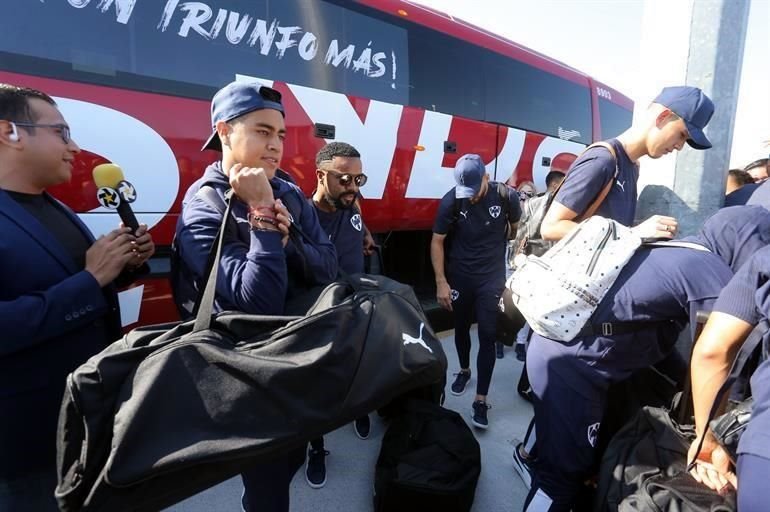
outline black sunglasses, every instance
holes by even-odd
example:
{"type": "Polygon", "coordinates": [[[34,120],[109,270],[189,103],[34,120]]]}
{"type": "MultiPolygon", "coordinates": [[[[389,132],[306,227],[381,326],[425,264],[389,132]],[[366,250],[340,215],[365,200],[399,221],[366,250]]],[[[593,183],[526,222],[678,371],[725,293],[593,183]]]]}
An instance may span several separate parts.
{"type": "Polygon", "coordinates": [[[362,187],[367,183],[368,178],[364,173],[360,174],[354,175],[347,173],[340,173],[340,172],[328,169],[320,169],[325,172],[330,173],[338,180],[341,185],[346,187],[354,182],[357,187],[362,187]]]}

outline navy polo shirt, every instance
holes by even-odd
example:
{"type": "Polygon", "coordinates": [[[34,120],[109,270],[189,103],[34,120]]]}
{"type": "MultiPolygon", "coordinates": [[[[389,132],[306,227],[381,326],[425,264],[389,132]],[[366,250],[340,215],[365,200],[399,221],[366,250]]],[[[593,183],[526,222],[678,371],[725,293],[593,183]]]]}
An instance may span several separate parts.
{"type": "Polygon", "coordinates": [[[506,187],[507,197],[501,197],[497,190],[497,184],[489,181],[487,193],[477,203],[472,204],[469,199],[461,199],[457,208],[454,188],[445,194],[440,202],[433,229],[434,233],[444,235],[451,233],[450,243],[445,255],[447,273],[455,275],[461,274],[465,275],[486,276],[498,274],[505,276],[506,222],[518,222],[521,215],[521,208],[518,193],[510,187],[506,187]],[[509,204],[510,219],[505,219],[503,203],[506,199],[509,204]]]}
{"type": "MultiPolygon", "coordinates": [[[[605,147],[596,147],[587,150],[577,158],[568,172],[555,200],[566,207],[580,214],[585,212],[615,173],[616,161],[605,147]]],[[[607,142],[614,147],[617,158],[618,175],[604,200],[595,215],[615,220],[626,226],[631,226],[636,215],[638,168],[630,159],[619,140],[613,139],[607,142]]]]}
{"type": "Polygon", "coordinates": [[[710,311],[716,298],[732,276],[732,271],[720,257],[709,252],[677,247],[655,247],[639,249],[627,264],[592,316],[591,323],[595,325],[605,322],[649,321],[654,323],[649,327],[629,334],[578,338],[568,343],[545,340],[536,344],[537,350],[546,352],[539,357],[544,361],[567,357],[578,361],[559,374],[577,388],[584,389],[587,381],[603,388],[610,382],[622,380],[635,371],[658,362],[674,347],[679,333],[689,321],[693,331],[697,310],[710,311]]]}
{"type": "MultiPolygon", "coordinates": [[[[770,313],[770,246],[759,250],[740,270],[725,288],[713,310],[737,317],[753,325],[759,322],[763,317],[767,318],[770,313]]],[[[754,398],[754,405],[751,422],[741,438],[738,450],[739,454],[746,453],[770,459],[770,361],[764,361],[751,377],[751,387],[754,398]]],[[[766,353],[770,344],[770,333],[765,335],[764,343],[766,353]]]]}
{"type": "Polygon", "coordinates": [[[364,256],[363,252],[364,226],[361,215],[357,208],[338,209],[333,212],[327,212],[316,207],[320,224],[335,247],[337,254],[339,267],[348,274],[364,273],[364,256]]]}
{"type": "Polygon", "coordinates": [[[702,228],[697,234],[684,238],[683,240],[697,243],[709,249],[720,256],[731,268],[735,272],[758,251],[770,243],[770,211],[757,205],[747,205],[723,208],[718,210],[705,221],[702,228]]]}
{"type": "Polygon", "coordinates": [[[760,185],[755,183],[750,183],[744,185],[725,196],[723,207],[727,207],[745,205],[747,204],[752,195],[760,185]]]}
{"type": "Polygon", "coordinates": [[[746,204],[753,205],[759,205],[764,207],[770,210],[770,179],[760,184],[755,189],[746,204]]]}

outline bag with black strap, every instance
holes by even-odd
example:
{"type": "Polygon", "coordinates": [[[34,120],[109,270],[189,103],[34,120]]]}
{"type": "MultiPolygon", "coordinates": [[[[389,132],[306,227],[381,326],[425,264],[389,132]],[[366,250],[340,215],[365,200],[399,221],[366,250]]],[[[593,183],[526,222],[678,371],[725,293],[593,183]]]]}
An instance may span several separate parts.
{"type": "MultiPolygon", "coordinates": [[[[353,275],[325,287],[304,317],[261,316],[228,311],[212,315],[218,264],[212,264],[194,321],[137,328],[68,375],[59,421],[57,445],[58,484],[55,495],[62,511],[155,511],[171,505],[242,472],[256,462],[278,456],[375,409],[408,391],[444,381],[447,364],[443,349],[431,329],[410,286],[379,276],[353,275]]],[[[226,213],[215,243],[215,263],[220,257],[226,213]]]]}
{"type": "Polygon", "coordinates": [[[374,493],[374,511],[379,512],[404,512],[428,510],[439,510],[449,512],[466,512],[471,509],[481,468],[480,447],[469,427],[458,413],[446,409],[432,402],[423,400],[411,400],[406,403],[402,414],[394,418],[385,433],[376,466],[374,493]]]}
{"type": "MultiPolygon", "coordinates": [[[[731,512],[736,510],[736,492],[731,489],[723,495],[694,480],[689,474],[693,461],[688,465],[687,457],[690,446],[695,439],[695,426],[678,422],[672,416],[682,417],[679,411],[688,407],[691,398],[686,391],[670,409],[646,407],[613,437],[602,459],[594,509],[599,511],[624,512],[656,510],[666,512],[731,512]]],[[[750,405],[746,403],[712,421],[723,399],[751,356],[760,344],[770,325],[765,320],[754,329],[741,348],[733,364],[728,377],[716,396],[707,421],[715,431],[715,436],[734,460],[738,441],[750,418],[750,405]]]]}

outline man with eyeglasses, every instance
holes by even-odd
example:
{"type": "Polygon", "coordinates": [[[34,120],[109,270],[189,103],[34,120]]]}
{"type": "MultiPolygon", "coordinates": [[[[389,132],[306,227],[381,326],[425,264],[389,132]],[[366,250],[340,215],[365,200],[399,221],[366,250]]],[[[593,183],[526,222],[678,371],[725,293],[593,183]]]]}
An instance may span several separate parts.
{"type": "Polygon", "coordinates": [[[127,284],[141,271],[146,270],[145,262],[154,253],[154,245],[145,225],[141,225],[134,237],[129,229],[121,227],[96,240],[72,210],[46,192],[47,188],[69,181],[79,146],[70,138],[69,127],[52,98],[43,92],[7,84],[0,84],[0,259],[0,430],[0,510],[27,511],[58,511],[54,495],[57,478],[55,441],[59,409],[67,375],[121,335],[121,323],[114,283],[127,284]]]}
{"type": "MultiPolygon", "coordinates": [[[[367,183],[367,177],[362,170],[361,154],[351,145],[343,142],[331,142],[323,147],[316,155],[317,177],[317,188],[310,200],[317,211],[321,226],[336,248],[339,268],[347,274],[364,273],[364,258],[367,248],[366,231],[358,204],[359,189],[367,183]]],[[[313,488],[322,488],[326,482],[325,457],[330,453],[325,449],[323,436],[311,441],[307,456],[306,473],[306,481],[313,488]]],[[[367,415],[356,419],[353,425],[356,435],[362,439],[367,439],[370,432],[370,419],[367,415]]]]}

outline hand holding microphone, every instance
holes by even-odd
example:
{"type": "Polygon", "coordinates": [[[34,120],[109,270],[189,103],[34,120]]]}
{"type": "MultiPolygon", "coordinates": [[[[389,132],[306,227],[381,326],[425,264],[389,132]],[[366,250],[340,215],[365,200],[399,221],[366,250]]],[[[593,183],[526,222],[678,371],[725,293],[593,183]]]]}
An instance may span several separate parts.
{"type": "Polygon", "coordinates": [[[139,228],[139,224],[132,210],[130,204],[136,200],[137,195],[133,186],[126,180],[120,167],[114,164],[109,163],[96,166],[93,170],[93,175],[94,181],[97,187],[97,198],[102,206],[112,209],[116,209],[124,225],[132,230],[130,231],[135,234],[139,228]]]}
{"type": "Polygon", "coordinates": [[[145,263],[154,253],[155,246],[145,224],[139,224],[130,205],[137,197],[136,191],[132,184],[126,180],[120,167],[112,163],[97,165],[93,170],[93,176],[97,189],[97,198],[102,206],[117,210],[123,224],[129,231],[129,235],[133,235],[131,243],[133,256],[127,263],[127,266],[131,269],[137,268],[145,263]]]}

